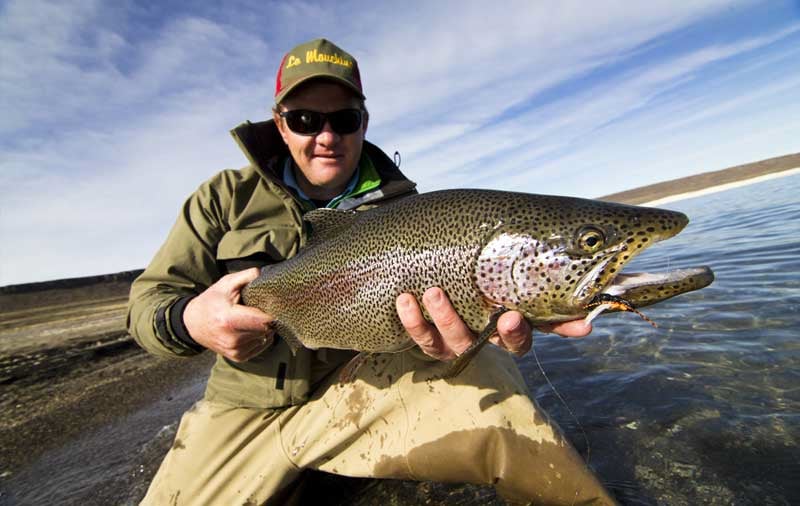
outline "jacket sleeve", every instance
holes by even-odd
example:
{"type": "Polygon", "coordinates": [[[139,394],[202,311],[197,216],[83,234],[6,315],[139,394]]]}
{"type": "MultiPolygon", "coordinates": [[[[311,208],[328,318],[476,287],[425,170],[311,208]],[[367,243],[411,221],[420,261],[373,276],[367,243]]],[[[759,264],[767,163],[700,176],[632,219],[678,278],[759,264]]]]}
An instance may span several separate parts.
{"type": "Polygon", "coordinates": [[[133,282],[129,298],[127,320],[128,331],[143,348],[154,354],[164,356],[192,356],[200,353],[205,349],[193,341],[183,325],[182,314],[187,303],[222,276],[216,259],[217,245],[227,229],[226,213],[230,203],[231,184],[226,172],[222,172],[202,185],[186,200],[166,240],[144,272],[133,282]]]}

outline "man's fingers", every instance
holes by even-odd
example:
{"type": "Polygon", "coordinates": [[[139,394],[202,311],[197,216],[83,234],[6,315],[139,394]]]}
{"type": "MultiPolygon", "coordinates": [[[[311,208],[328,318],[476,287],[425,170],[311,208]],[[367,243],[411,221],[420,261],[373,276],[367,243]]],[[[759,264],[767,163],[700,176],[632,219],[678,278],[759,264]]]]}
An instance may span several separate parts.
{"type": "Polygon", "coordinates": [[[591,323],[587,323],[582,319],[552,324],[544,324],[537,327],[540,331],[547,333],[556,333],[562,337],[575,338],[581,338],[591,333],[592,329],[591,323]]]}
{"type": "Polygon", "coordinates": [[[223,355],[237,362],[243,362],[249,360],[262,352],[274,344],[275,334],[275,329],[271,324],[267,324],[259,329],[224,338],[219,343],[219,347],[223,355]]]}
{"type": "Polygon", "coordinates": [[[270,330],[270,333],[250,340],[242,343],[235,349],[229,351],[226,355],[227,357],[236,362],[245,362],[260,354],[270,347],[274,341],[274,335],[270,330]]]}
{"type": "Polygon", "coordinates": [[[238,301],[238,296],[242,289],[249,283],[259,277],[260,271],[257,267],[254,267],[226,275],[219,279],[216,283],[217,287],[229,294],[237,296],[236,301],[238,301]]]}
{"type": "Polygon", "coordinates": [[[442,339],[445,348],[451,350],[456,355],[463,353],[475,340],[475,336],[458,314],[442,290],[437,287],[431,287],[423,295],[422,300],[436,327],[442,339]]]}
{"type": "Polygon", "coordinates": [[[513,311],[502,314],[498,321],[497,328],[500,338],[501,346],[510,352],[520,356],[528,352],[532,345],[532,332],[530,326],[520,312],[513,311]]]}
{"type": "Polygon", "coordinates": [[[430,356],[441,360],[453,357],[443,349],[443,344],[440,336],[435,327],[426,321],[418,304],[414,296],[407,293],[399,295],[396,301],[396,306],[399,318],[411,338],[417,343],[424,353],[430,356]]]}
{"type": "Polygon", "coordinates": [[[239,305],[232,306],[229,317],[232,324],[232,330],[236,331],[251,332],[259,333],[264,331],[265,327],[271,324],[274,318],[258,309],[254,307],[239,305]]]}

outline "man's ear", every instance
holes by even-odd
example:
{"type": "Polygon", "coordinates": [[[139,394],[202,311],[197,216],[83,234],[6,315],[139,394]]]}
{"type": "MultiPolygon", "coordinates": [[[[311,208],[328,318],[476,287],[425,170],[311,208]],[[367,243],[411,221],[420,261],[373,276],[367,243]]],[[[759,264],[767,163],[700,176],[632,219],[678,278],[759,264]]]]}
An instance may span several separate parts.
{"type": "Polygon", "coordinates": [[[287,136],[288,134],[287,128],[285,124],[280,116],[277,112],[273,110],[273,119],[285,144],[289,145],[288,144],[287,136]]]}
{"type": "Polygon", "coordinates": [[[365,111],[364,113],[363,122],[363,132],[365,136],[366,134],[369,121],[369,113],[365,111]]]}

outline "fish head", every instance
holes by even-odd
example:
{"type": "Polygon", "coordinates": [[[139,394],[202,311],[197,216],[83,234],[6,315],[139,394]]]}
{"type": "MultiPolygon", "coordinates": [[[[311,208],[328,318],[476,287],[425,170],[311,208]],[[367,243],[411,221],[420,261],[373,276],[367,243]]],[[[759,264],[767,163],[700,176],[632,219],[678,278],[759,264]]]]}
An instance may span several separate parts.
{"type": "Polygon", "coordinates": [[[599,294],[611,289],[625,264],[654,243],[675,236],[687,225],[688,219],[682,212],[564,197],[550,197],[534,200],[531,209],[501,218],[492,228],[476,262],[475,279],[484,297],[490,304],[520,311],[532,322],[562,321],[587,314],[586,306],[599,294]]]}

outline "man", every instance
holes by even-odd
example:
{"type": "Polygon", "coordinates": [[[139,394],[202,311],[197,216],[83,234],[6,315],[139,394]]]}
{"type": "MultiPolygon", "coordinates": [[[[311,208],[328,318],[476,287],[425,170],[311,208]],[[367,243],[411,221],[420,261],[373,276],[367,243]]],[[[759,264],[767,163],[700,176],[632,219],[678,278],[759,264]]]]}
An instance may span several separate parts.
{"type": "MultiPolygon", "coordinates": [[[[432,286],[421,299],[434,323],[427,323],[415,298],[407,293],[397,298],[397,314],[420,349],[380,357],[360,368],[354,381],[339,385],[335,372],[355,355],[343,350],[301,350],[293,356],[285,342],[269,326],[275,316],[239,304],[241,288],[258,276],[258,266],[286,260],[307,242],[301,215],[317,206],[364,209],[415,193],[414,186],[381,150],[364,139],[369,120],[356,60],[328,40],[318,39],[298,46],[284,56],[278,72],[272,121],[242,124],[231,132],[252,164],[244,169],[223,171],[206,182],[188,199],[165,243],[131,289],[128,325],[137,342],[154,354],[190,357],[208,349],[218,354],[204,397],[182,419],[173,447],[165,458],[143,502],[147,504],[277,504],[304,467],[346,475],[495,483],[499,491],[511,499],[570,503],[594,498],[613,503],[574,451],[531,400],[510,355],[496,348],[482,351],[470,366],[451,382],[435,379],[445,365],[476,340],[440,289],[432,286]],[[528,478],[534,459],[545,471],[528,478]]],[[[502,316],[494,343],[517,355],[529,351],[532,329],[518,312],[502,316]]],[[[591,330],[581,322],[571,322],[549,329],[568,336],[584,336],[591,330]]]]}

